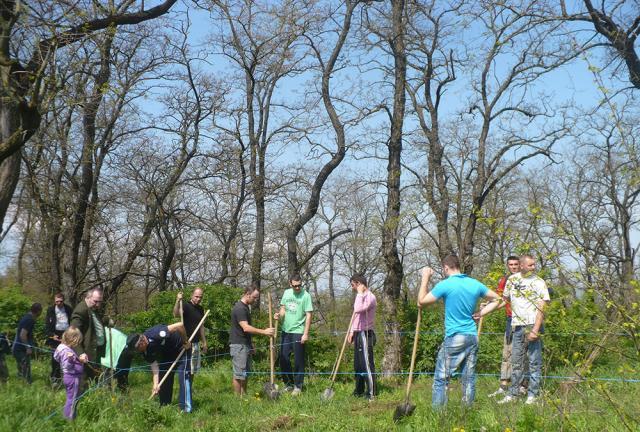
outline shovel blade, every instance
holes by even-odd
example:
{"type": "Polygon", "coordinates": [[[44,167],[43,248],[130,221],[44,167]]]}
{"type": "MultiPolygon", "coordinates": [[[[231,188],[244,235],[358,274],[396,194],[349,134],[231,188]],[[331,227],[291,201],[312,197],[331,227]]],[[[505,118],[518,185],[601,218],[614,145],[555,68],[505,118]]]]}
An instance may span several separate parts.
{"type": "Polygon", "coordinates": [[[334,394],[334,390],[332,388],[328,388],[322,393],[321,398],[322,400],[327,401],[333,398],[334,394]]]}
{"type": "Polygon", "coordinates": [[[279,398],[280,394],[280,393],[276,384],[273,384],[269,382],[268,382],[264,384],[263,388],[263,392],[266,397],[271,400],[275,400],[279,398]]]}
{"type": "Polygon", "coordinates": [[[411,416],[415,410],[416,405],[412,404],[408,402],[406,402],[397,406],[394,413],[393,418],[394,422],[398,422],[405,417],[411,416]]]}

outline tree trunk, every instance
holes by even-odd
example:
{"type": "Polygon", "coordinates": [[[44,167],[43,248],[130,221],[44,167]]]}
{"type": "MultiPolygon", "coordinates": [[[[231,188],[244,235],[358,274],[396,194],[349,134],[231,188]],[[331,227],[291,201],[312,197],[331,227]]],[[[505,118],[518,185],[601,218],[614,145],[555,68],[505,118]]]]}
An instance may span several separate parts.
{"type": "Polygon", "coordinates": [[[383,302],[386,319],[385,324],[384,346],[385,346],[382,368],[383,376],[389,376],[400,370],[401,350],[401,343],[397,311],[397,302],[400,296],[403,273],[402,264],[399,257],[397,246],[400,221],[400,194],[401,160],[404,114],[405,114],[406,58],[404,39],[404,24],[403,20],[404,0],[392,0],[392,33],[390,43],[394,59],[394,87],[393,110],[388,148],[387,185],[387,203],[382,235],[382,248],[386,271],[383,289],[383,302]]]}

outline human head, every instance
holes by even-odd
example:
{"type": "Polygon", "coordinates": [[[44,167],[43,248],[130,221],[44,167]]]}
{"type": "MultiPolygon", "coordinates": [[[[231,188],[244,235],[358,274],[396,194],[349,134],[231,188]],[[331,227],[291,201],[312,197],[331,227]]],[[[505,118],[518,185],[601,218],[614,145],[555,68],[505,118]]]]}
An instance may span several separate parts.
{"type": "Polygon", "coordinates": [[[191,303],[195,305],[199,305],[202,301],[203,295],[203,289],[199,287],[196,287],[193,292],[190,299],[191,303]]]}
{"type": "Polygon", "coordinates": [[[144,334],[139,334],[135,333],[137,334],[132,334],[127,337],[126,348],[131,352],[137,352],[141,353],[145,352],[149,343],[148,340],[144,334]]]}
{"type": "Polygon", "coordinates": [[[103,292],[101,288],[97,287],[91,289],[86,293],[85,300],[86,303],[89,308],[95,310],[99,309],[102,303],[103,299],[103,292]]]}
{"type": "Polygon", "coordinates": [[[259,287],[254,283],[252,283],[252,284],[245,288],[242,299],[243,299],[244,303],[245,303],[249,305],[254,304],[259,299],[260,295],[259,287]]]}
{"type": "Polygon", "coordinates": [[[297,273],[293,273],[289,279],[289,284],[291,288],[293,288],[294,291],[299,292],[301,289],[302,285],[302,281],[301,276],[297,273]]]}
{"type": "Polygon", "coordinates": [[[64,294],[61,292],[56,292],[54,296],[54,304],[59,307],[62,307],[64,304],[64,294]]]}
{"type": "Polygon", "coordinates": [[[359,274],[355,274],[351,276],[350,281],[351,286],[353,291],[357,291],[358,286],[363,285],[366,289],[368,286],[367,281],[365,277],[363,275],[359,274]]]}
{"type": "Polygon", "coordinates": [[[536,263],[535,259],[532,255],[526,254],[520,257],[520,270],[523,275],[527,276],[534,273],[536,269],[536,263]]]}
{"type": "Polygon", "coordinates": [[[72,348],[78,346],[82,341],[83,336],[79,329],[71,326],[63,333],[62,338],[62,343],[72,348]]]}
{"type": "Polygon", "coordinates": [[[515,255],[510,255],[507,259],[506,263],[508,269],[511,274],[514,274],[520,271],[520,257],[519,257],[515,255]]]}
{"type": "Polygon", "coordinates": [[[39,303],[33,303],[30,309],[31,314],[35,317],[39,316],[42,311],[42,305],[39,303]]]}
{"type": "Polygon", "coordinates": [[[460,272],[460,263],[459,258],[455,255],[452,254],[445,257],[442,261],[443,271],[446,276],[460,272]]]}

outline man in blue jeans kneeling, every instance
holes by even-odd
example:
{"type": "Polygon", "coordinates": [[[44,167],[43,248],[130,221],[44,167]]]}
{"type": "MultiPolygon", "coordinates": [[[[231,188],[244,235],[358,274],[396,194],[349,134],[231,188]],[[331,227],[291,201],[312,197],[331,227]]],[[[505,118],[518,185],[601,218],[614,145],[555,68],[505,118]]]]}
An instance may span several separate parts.
{"type": "Polygon", "coordinates": [[[478,345],[477,327],[472,315],[478,301],[481,297],[487,297],[493,299],[499,299],[498,295],[480,282],[468,276],[461,273],[459,258],[454,255],[449,255],[442,260],[443,272],[446,278],[440,282],[428,293],[427,289],[430,278],[433,274],[433,270],[428,267],[422,268],[422,278],[418,298],[418,307],[435,303],[441,297],[445,303],[445,338],[438,352],[435,370],[432,397],[432,405],[437,408],[447,404],[447,394],[446,389],[450,378],[455,371],[460,369],[462,377],[462,400],[464,404],[471,404],[475,396],[475,368],[477,359],[478,345]]]}

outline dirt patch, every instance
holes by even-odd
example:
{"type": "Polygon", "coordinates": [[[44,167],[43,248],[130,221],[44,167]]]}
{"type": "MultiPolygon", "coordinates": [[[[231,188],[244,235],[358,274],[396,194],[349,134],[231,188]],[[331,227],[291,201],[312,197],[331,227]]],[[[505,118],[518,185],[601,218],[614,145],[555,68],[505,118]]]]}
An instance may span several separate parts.
{"type": "Polygon", "coordinates": [[[294,428],[297,424],[296,419],[290,416],[285,415],[277,418],[272,422],[271,430],[286,430],[294,428]]]}

